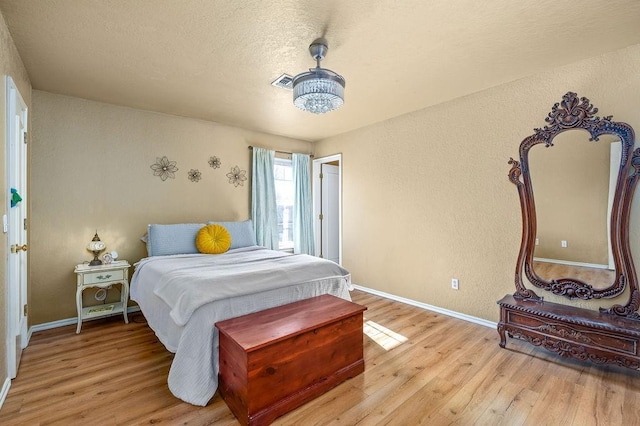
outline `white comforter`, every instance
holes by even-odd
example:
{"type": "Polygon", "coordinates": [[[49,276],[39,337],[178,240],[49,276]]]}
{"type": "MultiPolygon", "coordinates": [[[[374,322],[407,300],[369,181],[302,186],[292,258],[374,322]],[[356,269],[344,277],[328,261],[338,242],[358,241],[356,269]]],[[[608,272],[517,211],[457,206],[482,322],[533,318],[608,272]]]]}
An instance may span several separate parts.
{"type": "Polygon", "coordinates": [[[137,265],[131,281],[131,299],[138,303],[150,326],[168,350],[175,353],[168,380],[169,388],[176,397],[195,405],[206,405],[217,389],[218,360],[218,335],[214,324],[219,321],[322,294],[330,294],[349,300],[350,277],[348,272],[333,262],[306,255],[292,255],[255,246],[233,250],[221,255],[189,255],[159,256],[142,259],[137,265]]]}

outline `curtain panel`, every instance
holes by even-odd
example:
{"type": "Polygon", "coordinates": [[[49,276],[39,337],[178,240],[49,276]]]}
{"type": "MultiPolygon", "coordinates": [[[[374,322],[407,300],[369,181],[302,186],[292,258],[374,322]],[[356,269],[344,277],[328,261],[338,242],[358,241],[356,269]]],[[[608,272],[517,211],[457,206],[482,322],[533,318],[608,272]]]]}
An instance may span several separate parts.
{"type": "Polygon", "coordinates": [[[251,205],[253,226],[255,230],[257,244],[273,250],[278,250],[279,246],[278,240],[277,219],[277,210],[275,189],[274,166],[275,151],[254,147],[253,150],[252,173],[252,201],[251,205]]]}
{"type": "Polygon", "coordinates": [[[293,153],[292,158],[292,162],[294,186],[294,220],[293,225],[294,247],[294,253],[299,253],[315,255],[315,248],[311,185],[311,161],[309,155],[293,153]]]}

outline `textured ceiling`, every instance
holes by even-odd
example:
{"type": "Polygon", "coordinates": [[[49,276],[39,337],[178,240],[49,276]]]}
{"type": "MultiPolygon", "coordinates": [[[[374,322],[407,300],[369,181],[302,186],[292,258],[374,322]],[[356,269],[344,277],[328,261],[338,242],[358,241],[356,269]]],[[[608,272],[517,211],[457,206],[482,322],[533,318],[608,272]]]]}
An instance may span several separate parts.
{"type": "Polygon", "coordinates": [[[303,140],[318,140],[528,76],[537,72],[640,43],[640,0],[547,0],[525,1],[501,0],[323,0],[0,0],[0,7],[35,89],[136,108],[198,118],[303,140]],[[291,92],[270,85],[281,73],[296,74],[314,66],[307,49],[312,40],[323,35],[329,40],[329,52],[322,65],[343,75],[347,81],[344,108],[324,115],[305,113],[293,106],[291,92]]]}

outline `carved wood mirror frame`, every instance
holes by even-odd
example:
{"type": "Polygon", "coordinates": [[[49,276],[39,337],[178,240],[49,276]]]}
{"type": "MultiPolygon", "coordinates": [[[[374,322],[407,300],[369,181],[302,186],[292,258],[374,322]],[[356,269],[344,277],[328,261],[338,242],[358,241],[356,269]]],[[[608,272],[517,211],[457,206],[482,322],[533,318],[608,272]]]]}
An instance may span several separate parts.
{"type": "Polygon", "coordinates": [[[578,98],[576,93],[568,92],[559,103],[555,104],[545,120],[548,124],[543,128],[534,129],[535,133],[522,141],[519,148],[520,162],[510,159],[509,180],[517,186],[522,214],[522,239],[515,274],[516,298],[535,300],[543,300],[534,291],[526,288],[523,282],[523,273],[534,286],[568,298],[592,299],[611,298],[621,294],[629,286],[629,298],[626,305],[615,305],[609,309],[600,310],[623,316],[638,316],[637,312],[640,305],[640,295],[638,291],[636,275],[629,243],[629,218],[632,199],[640,171],[640,148],[633,151],[635,137],[633,129],[626,123],[612,121],[610,116],[601,118],[595,115],[598,111],[586,97],[578,98]],[[613,283],[605,288],[594,288],[591,284],[576,278],[566,277],[547,280],[537,275],[533,268],[533,257],[537,228],[535,203],[529,167],[529,149],[542,143],[546,148],[553,147],[554,137],[571,129],[582,129],[590,134],[590,141],[597,141],[601,135],[611,135],[621,139],[622,151],[610,219],[610,235],[616,275],[613,283]]]}

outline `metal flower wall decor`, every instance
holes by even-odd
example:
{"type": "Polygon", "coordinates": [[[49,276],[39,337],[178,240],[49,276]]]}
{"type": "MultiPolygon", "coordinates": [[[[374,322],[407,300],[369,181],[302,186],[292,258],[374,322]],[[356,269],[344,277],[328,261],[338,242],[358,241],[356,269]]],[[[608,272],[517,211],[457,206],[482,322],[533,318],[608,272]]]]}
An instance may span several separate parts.
{"type": "Polygon", "coordinates": [[[197,169],[190,169],[188,173],[188,179],[192,182],[199,182],[202,176],[201,172],[197,169]]]}
{"type": "Polygon", "coordinates": [[[239,166],[234,166],[229,173],[226,174],[230,184],[232,184],[236,187],[243,186],[243,182],[247,180],[246,174],[246,170],[240,170],[239,166]]]}
{"type": "Polygon", "coordinates": [[[220,168],[221,164],[221,159],[215,156],[211,156],[208,162],[208,163],[210,167],[216,169],[220,168]]]}
{"type": "Polygon", "coordinates": [[[169,178],[175,179],[175,174],[179,169],[176,167],[177,163],[176,161],[171,161],[165,156],[156,158],[156,163],[151,165],[150,167],[153,171],[154,176],[159,176],[162,181],[166,181],[168,177],[169,178]]]}
{"type": "MultiPolygon", "coordinates": [[[[153,171],[154,176],[158,176],[162,181],[166,181],[168,178],[175,179],[175,175],[178,170],[176,161],[170,161],[166,155],[161,157],[156,157],[156,163],[152,164],[150,167],[153,171]]],[[[234,185],[234,187],[243,186],[245,181],[247,181],[247,170],[241,170],[239,166],[235,165],[226,175],[228,179],[228,183],[234,185]]],[[[203,179],[202,172],[198,169],[190,169],[187,173],[187,178],[192,182],[196,183],[203,179]]],[[[214,169],[218,169],[221,167],[222,163],[220,158],[216,156],[210,156],[207,164],[214,169]]]]}

